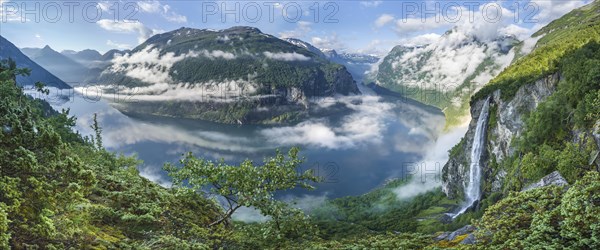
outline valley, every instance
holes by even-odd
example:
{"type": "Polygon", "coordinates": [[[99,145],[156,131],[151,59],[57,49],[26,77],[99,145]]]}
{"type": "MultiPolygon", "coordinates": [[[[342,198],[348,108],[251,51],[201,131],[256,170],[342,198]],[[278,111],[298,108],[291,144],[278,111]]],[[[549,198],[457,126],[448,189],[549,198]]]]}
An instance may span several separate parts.
{"type": "MultiPolygon", "coordinates": [[[[491,23],[486,15],[462,22],[402,17],[408,10],[392,13],[398,3],[380,1],[337,3],[354,11],[341,13],[342,22],[310,22],[303,16],[299,22],[226,22],[200,26],[198,17],[179,15],[186,3],[142,1],[133,3],[142,14],[140,20],[111,21],[107,19],[69,26],[74,30],[89,24],[108,40],[100,46],[87,37],[59,41],[40,30],[31,42],[16,34],[27,32],[13,20],[0,39],[0,249],[547,249],[594,249],[600,247],[600,48],[600,1],[530,2],[541,9],[534,24],[504,3],[496,3],[510,15],[491,23]],[[377,18],[368,25],[360,25],[356,13],[377,18]],[[145,17],[165,20],[151,23],[145,17]]],[[[110,13],[112,9],[99,3],[100,13],[110,13]]],[[[15,2],[0,2],[0,12],[15,2]]],[[[479,15],[485,8],[470,11],[479,15]]]]}

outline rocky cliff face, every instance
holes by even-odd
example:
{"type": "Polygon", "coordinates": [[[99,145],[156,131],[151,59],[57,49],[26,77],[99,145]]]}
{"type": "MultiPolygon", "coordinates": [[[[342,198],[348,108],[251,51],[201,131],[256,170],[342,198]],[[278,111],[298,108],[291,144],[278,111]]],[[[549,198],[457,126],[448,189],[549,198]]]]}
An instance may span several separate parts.
{"type": "MultiPolygon", "coordinates": [[[[482,156],[482,183],[487,187],[482,187],[483,192],[493,192],[500,191],[506,174],[503,170],[498,170],[491,167],[492,163],[500,161],[513,154],[514,148],[510,145],[514,138],[520,136],[524,128],[524,116],[535,109],[546,98],[552,94],[561,78],[560,74],[556,73],[539,80],[532,84],[526,85],[520,88],[514,97],[509,100],[503,100],[501,90],[493,92],[490,105],[490,115],[487,133],[486,146],[482,156]]],[[[442,189],[450,198],[461,198],[464,194],[464,189],[469,179],[470,152],[472,147],[476,124],[486,98],[472,101],[471,114],[472,119],[465,137],[452,151],[449,159],[443,169],[442,176],[443,180],[442,189]]]]}

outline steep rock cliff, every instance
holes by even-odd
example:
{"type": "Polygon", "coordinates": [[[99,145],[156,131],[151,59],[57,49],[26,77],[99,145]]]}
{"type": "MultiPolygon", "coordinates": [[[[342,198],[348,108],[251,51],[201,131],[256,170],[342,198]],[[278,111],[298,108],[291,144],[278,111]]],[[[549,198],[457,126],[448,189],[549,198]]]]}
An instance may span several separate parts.
{"type": "MultiPolygon", "coordinates": [[[[490,105],[490,112],[485,150],[482,155],[482,164],[483,192],[495,192],[500,190],[506,172],[493,167],[494,163],[512,155],[514,151],[511,142],[520,135],[524,128],[524,117],[555,91],[557,85],[561,78],[560,73],[555,73],[537,81],[535,83],[522,86],[510,100],[503,100],[501,90],[493,92],[490,105]]],[[[455,147],[451,152],[450,158],[444,167],[442,175],[443,180],[442,189],[450,198],[459,198],[463,196],[464,189],[469,178],[470,153],[473,143],[473,138],[477,121],[480,115],[483,104],[486,98],[474,101],[470,111],[472,119],[465,137],[455,147]]]]}

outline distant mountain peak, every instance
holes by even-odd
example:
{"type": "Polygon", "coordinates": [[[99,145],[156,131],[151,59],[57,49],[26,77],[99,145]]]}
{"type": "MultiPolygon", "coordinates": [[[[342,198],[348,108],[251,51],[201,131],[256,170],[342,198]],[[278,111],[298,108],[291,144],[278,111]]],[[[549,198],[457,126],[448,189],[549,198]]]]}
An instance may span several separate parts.
{"type": "MultiPolygon", "coordinates": [[[[50,86],[62,89],[67,89],[72,88],[60,79],[35,62],[27,56],[13,44],[2,36],[0,36],[0,60],[2,59],[11,58],[16,61],[18,68],[27,68],[31,69],[31,75],[27,76],[17,76],[17,83],[21,85],[33,85],[37,82],[42,82],[49,86],[50,86]]],[[[29,50],[36,51],[37,49],[28,48],[29,50]]]]}
{"type": "Polygon", "coordinates": [[[322,50],[316,47],[311,44],[300,39],[294,38],[284,38],[283,40],[288,42],[294,45],[304,49],[308,50],[321,57],[321,58],[328,59],[328,58],[322,51],[322,50]]]}

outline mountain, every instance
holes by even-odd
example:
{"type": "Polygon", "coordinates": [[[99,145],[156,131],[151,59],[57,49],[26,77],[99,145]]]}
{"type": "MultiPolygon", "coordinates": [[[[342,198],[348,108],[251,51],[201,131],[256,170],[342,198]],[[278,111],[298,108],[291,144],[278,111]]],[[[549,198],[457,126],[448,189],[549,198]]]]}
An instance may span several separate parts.
{"type": "Polygon", "coordinates": [[[299,39],[293,38],[286,38],[282,40],[284,40],[299,47],[303,48],[309,51],[322,58],[327,58],[327,56],[318,48],[309,43],[306,42],[299,39]]]}
{"type": "Polygon", "coordinates": [[[468,101],[471,95],[504,69],[513,59],[515,53],[510,49],[519,42],[513,36],[505,35],[490,38],[479,35],[475,31],[460,27],[456,27],[446,33],[434,43],[424,46],[395,46],[379,64],[376,70],[369,76],[369,80],[377,84],[422,102],[436,106],[444,110],[447,117],[448,127],[462,123],[468,115],[468,101]]]}
{"type": "Polygon", "coordinates": [[[20,51],[28,57],[33,57],[43,49],[40,48],[21,48],[20,51]]]}
{"type": "MultiPolygon", "coordinates": [[[[481,174],[478,178],[481,184],[480,203],[493,196],[521,190],[555,171],[564,177],[571,184],[575,183],[590,171],[600,170],[600,161],[594,161],[594,153],[600,151],[600,72],[598,68],[600,61],[600,2],[596,1],[584,7],[577,9],[554,21],[532,35],[531,39],[536,42],[530,53],[519,58],[472,96],[470,113],[473,119],[465,136],[451,151],[449,160],[443,168],[443,190],[449,197],[460,198],[464,196],[466,184],[472,180],[470,176],[472,162],[479,162],[481,174]],[[473,159],[472,150],[478,143],[482,149],[481,158],[473,159]],[[478,120],[484,121],[483,133],[478,133],[478,120]],[[489,119],[478,119],[487,115],[489,119]]],[[[528,198],[535,202],[537,198],[528,198]]]]}
{"type": "Polygon", "coordinates": [[[338,54],[336,50],[330,49],[320,49],[307,42],[294,38],[285,38],[284,40],[297,46],[308,50],[321,57],[334,63],[344,65],[349,72],[357,82],[361,82],[366,74],[370,71],[372,66],[380,60],[377,56],[363,54],[353,53],[344,53],[338,54]]]}
{"type": "Polygon", "coordinates": [[[5,37],[0,36],[0,60],[11,58],[16,62],[18,68],[28,68],[32,71],[30,76],[17,76],[17,82],[21,85],[33,85],[37,82],[42,82],[48,86],[55,87],[61,89],[67,89],[72,88],[60,79],[29,58],[24,54],[13,44],[9,41],[4,38],[5,37]]]}
{"type": "Polygon", "coordinates": [[[343,62],[364,63],[368,63],[372,64],[377,62],[379,59],[379,57],[372,55],[356,53],[349,53],[345,52],[339,53],[336,50],[332,49],[323,49],[322,52],[324,53],[325,57],[332,61],[341,63],[343,62]]]}
{"type": "Polygon", "coordinates": [[[344,53],[338,54],[336,50],[330,49],[320,49],[307,42],[294,38],[287,38],[283,39],[297,46],[308,50],[321,57],[334,63],[340,64],[345,66],[348,71],[353,77],[355,81],[361,82],[365,76],[371,69],[373,65],[379,61],[379,58],[376,56],[363,54],[353,53],[344,53]]]}
{"type": "Polygon", "coordinates": [[[84,66],[47,46],[43,47],[45,48],[39,49],[29,48],[23,49],[23,52],[28,54],[29,58],[48,70],[64,81],[75,84],[80,83],[87,77],[88,69],[84,66]]]}
{"type": "Polygon", "coordinates": [[[226,123],[281,123],[301,120],[320,112],[322,105],[313,105],[315,100],[328,96],[356,94],[360,93],[352,77],[346,70],[344,66],[327,61],[314,53],[251,27],[235,27],[219,31],[184,28],[153,36],[124,56],[114,58],[111,65],[104,70],[98,80],[99,85],[103,85],[107,90],[127,95],[134,95],[135,102],[118,102],[114,106],[124,112],[147,113],[157,115],[174,116],[200,119],[226,123]],[[118,87],[106,87],[110,85],[118,87]]]}
{"type": "Polygon", "coordinates": [[[102,59],[102,55],[97,51],[95,50],[88,49],[77,52],[78,51],[66,50],[61,52],[61,54],[77,62],[82,65],[87,66],[85,67],[91,68],[98,64],[101,59],[102,59]]]}
{"type": "Polygon", "coordinates": [[[122,56],[132,51],[128,50],[120,50],[114,49],[108,51],[100,57],[100,61],[107,62],[108,62],[113,59],[117,56],[122,56]]]}
{"type": "Polygon", "coordinates": [[[337,51],[332,49],[322,50],[328,60],[332,62],[344,65],[353,76],[356,81],[362,81],[372,68],[380,59],[379,57],[372,55],[363,54],[355,53],[337,53],[337,51]]]}

